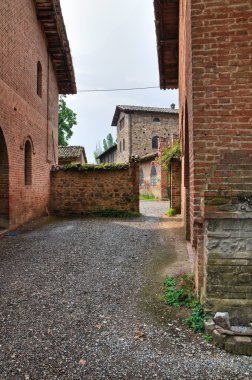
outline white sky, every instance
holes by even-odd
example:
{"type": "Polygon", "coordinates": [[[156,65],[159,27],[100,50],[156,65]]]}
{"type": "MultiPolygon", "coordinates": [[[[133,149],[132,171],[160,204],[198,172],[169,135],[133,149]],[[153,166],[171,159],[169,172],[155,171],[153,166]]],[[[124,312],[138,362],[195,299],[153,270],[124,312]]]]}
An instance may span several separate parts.
{"type": "MultiPolygon", "coordinates": [[[[159,82],[154,17],[153,0],[61,0],[61,5],[73,59],[78,90],[158,86],[159,82]]],[[[77,113],[78,125],[73,128],[74,134],[70,141],[70,145],[84,145],[89,163],[94,161],[93,152],[99,140],[102,145],[102,141],[110,132],[115,139],[116,132],[115,127],[110,127],[115,109],[117,104],[163,107],[168,107],[174,102],[178,108],[178,91],[162,91],[158,89],[143,90],[122,92],[82,93],[67,97],[67,105],[77,113]]]]}

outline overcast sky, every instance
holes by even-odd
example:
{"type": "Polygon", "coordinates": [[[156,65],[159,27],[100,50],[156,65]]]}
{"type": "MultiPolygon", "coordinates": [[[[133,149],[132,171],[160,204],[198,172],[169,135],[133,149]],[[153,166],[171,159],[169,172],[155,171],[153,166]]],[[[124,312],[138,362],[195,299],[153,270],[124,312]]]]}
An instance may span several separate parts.
{"type": "MultiPolygon", "coordinates": [[[[61,0],[62,10],[72,54],[78,91],[89,89],[101,89],[158,86],[159,82],[154,19],[153,0],[61,0]]],[[[77,113],[78,125],[73,128],[74,134],[70,141],[70,145],[84,145],[89,163],[94,161],[93,153],[99,140],[102,146],[102,140],[109,132],[115,137],[115,128],[111,124],[116,104],[164,107],[169,107],[172,102],[178,106],[178,91],[162,91],[158,89],[145,90],[118,92],[86,93],[80,92],[76,95],[67,97],[67,105],[77,113]]]]}

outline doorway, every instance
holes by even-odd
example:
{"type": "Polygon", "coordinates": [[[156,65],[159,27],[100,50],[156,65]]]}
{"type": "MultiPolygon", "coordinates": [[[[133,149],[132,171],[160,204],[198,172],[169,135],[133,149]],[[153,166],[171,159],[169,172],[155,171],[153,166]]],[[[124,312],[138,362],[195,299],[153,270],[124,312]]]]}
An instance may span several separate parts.
{"type": "Polygon", "coordinates": [[[7,148],[5,140],[2,129],[0,127],[0,229],[4,229],[8,228],[9,224],[9,170],[8,155],[7,148]]]}

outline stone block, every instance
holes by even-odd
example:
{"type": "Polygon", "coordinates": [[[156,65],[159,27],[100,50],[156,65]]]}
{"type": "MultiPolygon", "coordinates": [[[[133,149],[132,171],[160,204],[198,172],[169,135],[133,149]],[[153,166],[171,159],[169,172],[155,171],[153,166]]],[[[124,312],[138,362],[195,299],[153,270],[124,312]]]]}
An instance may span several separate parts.
{"type": "Polygon", "coordinates": [[[210,335],[212,335],[212,333],[215,327],[215,324],[213,320],[211,319],[204,321],[204,328],[206,333],[210,335]]]}
{"type": "Polygon", "coordinates": [[[227,312],[217,312],[214,317],[213,320],[216,324],[224,329],[225,329],[229,330],[231,326],[230,323],[229,317],[229,313],[227,312]]]}
{"type": "Polygon", "coordinates": [[[240,336],[236,336],[232,337],[227,337],[224,346],[226,351],[237,355],[241,355],[252,356],[252,340],[250,337],[240,336]]]}
{"type": "Polygon", "coordinates": [[[224,347],[225,339],[225,335],[223,335],[220,333],[215,329],[212,332],[212,337],[214,342],[218,347],[222,348],[224,347]]]}

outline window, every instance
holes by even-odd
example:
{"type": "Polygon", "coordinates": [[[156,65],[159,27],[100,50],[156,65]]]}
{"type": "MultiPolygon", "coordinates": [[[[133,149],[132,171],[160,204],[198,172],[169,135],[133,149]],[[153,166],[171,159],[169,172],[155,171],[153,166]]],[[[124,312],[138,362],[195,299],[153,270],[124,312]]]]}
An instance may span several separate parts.
{"type": "Polygon", "coordinates": [[[125,139],[123,139],[123,151],[125,151],[125,139]]]}
{"type": "Polygon", "coordinates": [[[119,145],[120,149],[120,152],[122,152],[122,147],[121,140],[119,145]]]}
{"type": "Polygon", "coordinates": [[[42,66],[39,60],[37,63],[37,95],[41,97],[42,97],[42,66]]]}
{"type": "Polygon", "coordinates": [[[24,173],[25,185],[31,185],[32,181],[32,149],[31,144],[29,140],[27,140],[25,144],[24,153],[24,173]]]}
{"type": "Polygon", "coordinates": [[[142,168],[140,168],[140,175],[139,182],[140,186],[144,186],[144,173],[142,168]]]}
{"type": "Polygon", "coordinates": [[[152,149],[158,149],[158,143],[159,137],[158,136],[154,136],[152,139],[152,149]]]}
{"type": "Polygon", "coordinates": [[[153,122],[159,123],[160,121],[161,120],[157,117],[155,117],[154,119],[153,117],[153,122]]]}
{"type": "Polygon", "coordinates": [[[154,165],[151,167],[151,171],[150,178],[151,186],[156,186],[157,184],[157,171],[155,166],[154,165]]]}
{"type": "Polygon", "coordinates": [[[124,116],[120,121],[119,123],[120,125],[119,129],[122,130],[124,126],[124,116]]]}

